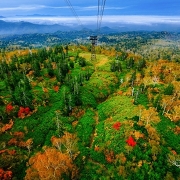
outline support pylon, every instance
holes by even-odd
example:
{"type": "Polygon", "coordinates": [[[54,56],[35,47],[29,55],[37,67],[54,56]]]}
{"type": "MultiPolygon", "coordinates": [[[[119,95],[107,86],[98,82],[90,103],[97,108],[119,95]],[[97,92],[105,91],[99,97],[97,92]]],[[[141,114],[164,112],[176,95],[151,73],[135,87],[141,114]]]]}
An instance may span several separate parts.
{"type": "Polygon", "coordinates": [[[97,36],[90,36],[90,39],[92,43],[91,52],[91,60],[96,60],[96,57],[95,46],[97,43],[97,36]]]}

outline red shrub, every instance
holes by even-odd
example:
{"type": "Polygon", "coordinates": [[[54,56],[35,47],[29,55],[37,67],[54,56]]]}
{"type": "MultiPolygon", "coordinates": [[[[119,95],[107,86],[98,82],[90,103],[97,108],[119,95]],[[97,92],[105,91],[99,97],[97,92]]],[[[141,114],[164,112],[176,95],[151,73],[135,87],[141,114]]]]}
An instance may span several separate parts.
{"type": "Polygon", "coordinates": [[[31,108],[28,107],[24,108],[24,111],[26,115],[28,115],[30,111],[30,109],[31,108]]]}
{"type": "Polygon", "coordinates": [[[30,112],[30,108],[29,107],[25,107],[24,109],[24,107],[20,107],[19,111],[18,112],[18,117],[20,118],[24,118],[26,114],[27,116],[30,112]]]}
{"type": "Polygon", "coordinates": [[[135,139],[134,141],[133,137],[130,136],[128,140],[126,140],[127,144],[130,146],[134,147],[136,144],[135,139]]]}
{"type": "Polygon", "coordinates": [[[6,112],[9,113],[13,110],[13,107],[11,103],[9,103],[6,107],[6,112]]]}
{"type": "Polygon", "coordinates": [[[0,168],[0,180],[11,180],[12,178],[12,171],[4,171],[4,170],[0,168]]]}
{"type": "Polygon", "coordinates": [[[119,122],[117,122],[113,124],[113,128],[117,130],[119,130],[121,125],[121,123],[119,122]]]}
{"type": "Polygon", "coordinates": [[[59,90],[59,86],[54,86],[53,88],[55,92],[58,92],[59,90]]]}

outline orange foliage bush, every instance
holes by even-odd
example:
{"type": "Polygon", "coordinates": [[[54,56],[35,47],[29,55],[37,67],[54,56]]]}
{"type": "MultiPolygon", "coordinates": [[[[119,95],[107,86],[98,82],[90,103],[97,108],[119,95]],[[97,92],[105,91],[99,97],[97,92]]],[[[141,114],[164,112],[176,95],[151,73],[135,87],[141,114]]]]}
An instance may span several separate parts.
{"type": "Polygon", "coordinates": [[[83,116],[85,112],[85,111],[76,107],[74,108],[73,109],[71,115],[72,116],[73,116],[77,118],[79,118],[83,116]]]}
{"type": "Polygon", "coordinates": [[[24,137],[24,133],[19,131],[15,132],[14,131],[14,136],[19,139],[25,138],[24,137]]]}
{"type": "Polygon", "coordinates": [[[48,93],[50,91],[48,89],[43,87],[43,91],[44,93],[48,93]]]}
{"type": "Polygon", "coordinates": [[[10,122],[1,128],[1,132],[4,132],[12,128],[13,124],[14,124],[11,118],[10,122]]]}
{"type": "Polygon", "coordinates": [[[119,91],[118,90],[117,95],[123,95],[123,91],[119,91]]]}
{"type": "Polygon", "coordinates": [[[105,157],[107,162],[110,163],[114,162],[114,157],[115,159],[114,152],[112,151],[106,150],[105,153],[105,157]]]}
{"type": "Polygon", "coordinates": [[[76,167],[74,166],[72,161],[69,155],[61,153],[57,149],[51,148],[46,148],[44,153],[39,152],[34,156],[30,158],[29,163],[29,167],[26,172],[25,180],[32,180],[36,179],[45,180],[54,180],[61,179],[62,174],[64,173],[68,175],[73,179],[73,177],[71,177],[73,171],[76,171],[76,167]]]}
{"type": "Polygon", "coordinates": [[[127,159],[124,154],[125,153],[121,153],[117,155],[116,154],[116,159],[119,159],[122,164],[126,164],[125,163],[127,159]]]}
{"type": "Polygon", "coordinates": [[[55,92],[58,92],[59,90],[59,86],[54,86],[53,88],[55,92]]]}
{"type": "Polygon", "coordinates": [[[139,132],[140,131],[135,131],[134,134],[135,139],[138,140],[139,138],[143,138],[144,136],[145,135],[139,132]]]}
{"type": "Polygon", "coordinates": [[[26,141],[23,141],[24,135],[24,133],[22,132],[14,132],[14,137],[8,141],[8,145],[12,146],[16,146],[25,148],[25,147],[30,151],[31,146],[33,142],[31,138],[26,141]]]}
{"type": "Polygon", "coordinates": [[[8,154],[11,155],[15,155],[16,154],[16,150],[9,150],[7,149],[8,154]]]}
{"type": "Polygon", "coordinates": [[[0,153],[1,154],[2,154],[6,152],[10,155],[15,155],[16,153],[16,151],[15,150],[3,149],[5,150],[1,150],[0,153]]]}
{"type": "Polygon", "coordinates": [[[12,145],[17,146],[18,144],[18,142],[16,138],[13,138],[8,141],[8,145],[12,145]]]}
{"type": "Polygon", "coordinates": [[[124,177],[126,176],[126,173],[125,166],[120,166],[119,169],[119,174],[124,177]]]}
{"type": "Polygon", "coordinates": [[[155,128],[148,124],[148,125],[145,126],[146,129],[148,133],[148,135],[151,140],[160,141],[160,138],[158,133],[155,128]]]}
{"type": "Polygon", "coordinates": [[[6,153],[6,149],[4,150],[0,150],[0,154],[4,153],[5,151],[6,153]]]}
{"type": "Polygon", "coordinates": [[[99,149],[99,146],[95,145],[94,150],[95,151],[99,151],[100,147],[99,149]]]}
{"type": "Polygon", "coordinates": [[[178,126],[174,129],[175,133],[176,134],[180,134],[180,127],[178,126]]]}

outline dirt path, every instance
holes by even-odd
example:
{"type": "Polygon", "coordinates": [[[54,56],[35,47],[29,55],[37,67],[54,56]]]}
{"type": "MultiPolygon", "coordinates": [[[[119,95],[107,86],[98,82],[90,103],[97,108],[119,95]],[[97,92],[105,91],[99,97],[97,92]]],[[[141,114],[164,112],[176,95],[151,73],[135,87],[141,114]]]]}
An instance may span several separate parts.
{"type": "Polygon", "coordinates": [[[90,146],[91,149],[94,141],[94,137],[96,136],[96,126],[99,122],[99,118],[98,113],[99,112],[95,111],[95,117],[94,115],[95,123],[95,127],[91,137],[90,146]]]}
{"type": "Polygon", "coordinates": [[[106,57],[101,57],[103,58],[99,57],[101,58],[97,61],[98,62],[94,64],[95,68],[95,70],[96,72],[98,67],[102,66],[108,62],[108,58],[106,57]]]}
{"type": "MultiPolygon", "coordinates": [[[[105,55],[96,55],[96,60],[92,61],[90,60],[90,62],[94,65],[95,73],[101,72],[103,71],[104,73],[108,72],[106,70],[101,70],[101,67],[105,65],[105,64],[109,62],[108,56],[107,58],[105,55]]],[[[93,133],[92,131],[91,138],[89,148],[93,150],[94,140],[97,135],[97,130],[96,128],[99,123],[99,118],[98,111],[96,110],[94,110],[95,115],[94,116],[95,123],[93,133]]],[[[87,162],[88,161],[92,163],[101,167],[102,170],[103,168],[105,172],[107,170],[104,165],[91,158],[89,155],[87,158],[87,162]]],[[[86,58],[86,59],[90,59],[90,55],[91,54],[88,54],[84,53],[80,54],[80,56],[86,58]]]]}
{"type": "MultiPolygon", "coordinates": [[[[100,67],[107,63],[109,60],[107,59],[109,58],[104,55],[96,55],[96,60],[92,62],[94,64],[95,70],[96,71],[98,71],[98,67],[100,67]]],[[[80,53],[79,56],[84,57],[86,59],[90,59],[91,55],[90,53],[80,53]]]]}

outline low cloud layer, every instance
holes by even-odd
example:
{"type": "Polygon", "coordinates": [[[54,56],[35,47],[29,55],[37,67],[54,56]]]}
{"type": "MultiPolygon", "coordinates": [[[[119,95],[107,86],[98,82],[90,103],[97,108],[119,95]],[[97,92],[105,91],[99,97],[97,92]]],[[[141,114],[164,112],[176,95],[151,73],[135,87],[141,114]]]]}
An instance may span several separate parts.
{"type": "MultiPolygon", "coordinates": [[[[144,25],[163,24],[167,24],[180,25],[180,16],[136,16],[130,15],[132,16],[105,16],[103,17],[102,26],[104,26],[108,24],[114,25],[123,24],[131,24],[144,25]]],[[[21,21],[25,21],[33,23],[44,24],[63,24],[67,25],[69,24],[74,25],[78,25],[78,23],[74,16],[70,16],[68,17],[66,16],[22,16],[19,16],[15,17],[11,17],[5,18],[2,20],[9,21],[15,21],[13,22],[21,21]]],[[[97,17],[95,16],[81,16],[79,17],[83,25],[88,25],[93,24],[95,25],[97,21],[97,17]]]]}

